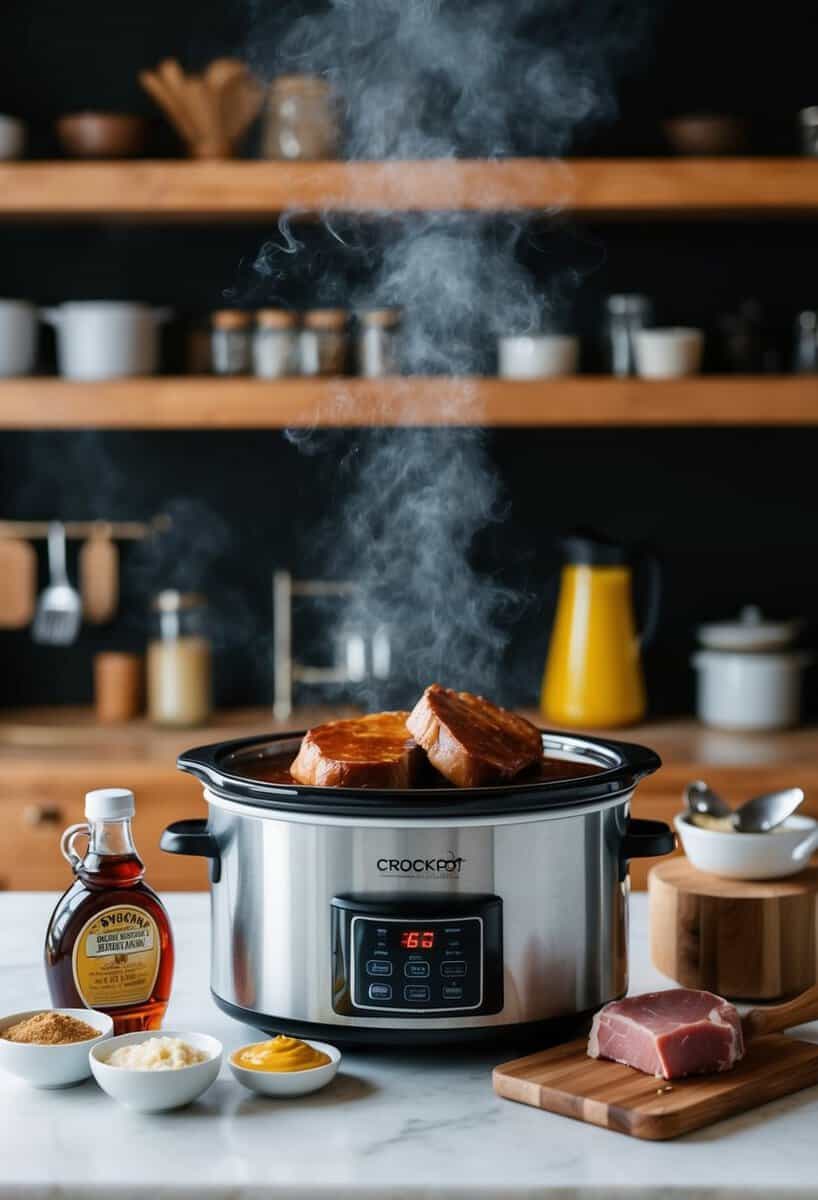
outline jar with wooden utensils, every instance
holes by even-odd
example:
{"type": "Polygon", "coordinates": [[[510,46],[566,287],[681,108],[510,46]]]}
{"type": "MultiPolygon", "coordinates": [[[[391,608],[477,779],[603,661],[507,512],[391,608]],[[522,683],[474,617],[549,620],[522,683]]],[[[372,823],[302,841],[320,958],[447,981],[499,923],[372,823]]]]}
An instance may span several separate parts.
{"type": "Polygon", "coordinates": [[[348,315],[344,309],[312,309],[304,314],[300,340],[300,354],[301,374],[309,376],[333,376],[345,374],[349,350],[347,329],[348,315]]]}
{"type": "Polygon", "coordinates": [[[166,59],[153,71],[142,71],[139,76],[140,83],[162,109],[194,158],[209,159],[231,158],[235,153],[238,143],[260,110],[264,94],[261,84],[253,78],[245,64],[236,59],[220,58],[211,62],[202,74],[185,73],[176,59],[166,59]]]}
{"type": "Polygon", "coordinates": [[[250,373],[252,357],[252,314],[246,311],[226,309],[213,312],[211,319],[211,365],[214,374],[225,376],[244,375],[250,373]]]}
{"type": "Polygon", "coordinates": [[[324,160],[339,158],[341,137],[338,106],[331,86],[322,78],[309,75],[284,75],[273,80],[268,93],[262,143],[262,151],[265,158],[279,160],[324,160]]]}
{"type": "Polygon", "coordinates": [[[212,711],[212,658],[207,616],[207,601],[202,595],[165,589],[153,601],[153,628],[148,647],[147,666],[148,715],[153,722],[159,725],[190,727],[204,723],[212,711]]]}
{"type": "Polygon", "coordinates": [[[298,316],[294,313],[278,308],[264,308],[256,311],[256,322],[252,343],[253,372],[259,378],[280,378],[299,374],[298,316]]]}
{"type": "Polygon", "coordinates": [[[103,724],[114,724],[131,720],[141,713],[144,700],[144,661],[142,656],[134,653],[107,651],[94,655],[94,699],[96,719],[103,724]]]}

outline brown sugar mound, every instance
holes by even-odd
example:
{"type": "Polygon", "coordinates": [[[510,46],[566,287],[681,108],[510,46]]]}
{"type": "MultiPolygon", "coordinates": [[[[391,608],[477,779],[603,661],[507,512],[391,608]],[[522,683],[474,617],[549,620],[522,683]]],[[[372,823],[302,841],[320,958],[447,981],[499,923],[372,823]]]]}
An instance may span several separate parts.
{"type": "Polygon", "coordinates": [[[91,1039],[99,1036],[100,1030],[85,1022],[59,1012],[44,1011],[15,1024],[4,1030],[0,1036],[9,1041],[25,1044],[54,1045],[68,1044],[91,1039]]]}

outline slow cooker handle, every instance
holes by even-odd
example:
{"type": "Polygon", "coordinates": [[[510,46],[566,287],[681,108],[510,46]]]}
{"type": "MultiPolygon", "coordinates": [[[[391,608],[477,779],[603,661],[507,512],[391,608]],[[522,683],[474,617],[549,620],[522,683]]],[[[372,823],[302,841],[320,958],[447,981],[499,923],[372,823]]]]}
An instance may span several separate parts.
{"type": "Polygon", "coordinates": [[[209,830],[207,819],[198,818],[178,821],[168,826],[160,836],[160,847],[163,851],[174,854],[207,857],[210,861],[210,882],[215,883],[219,882],[221,874],[221,864],[218,843],[209,830]]]}
{"type": "Polygon", "coordinates": [[[664,822],[644,819],[630,818],[626,830],[621,847],[621,857],[623,864],[632,859],[658,856],[671,853],[675,847],[675,836],[671,828],[664,822]]]}

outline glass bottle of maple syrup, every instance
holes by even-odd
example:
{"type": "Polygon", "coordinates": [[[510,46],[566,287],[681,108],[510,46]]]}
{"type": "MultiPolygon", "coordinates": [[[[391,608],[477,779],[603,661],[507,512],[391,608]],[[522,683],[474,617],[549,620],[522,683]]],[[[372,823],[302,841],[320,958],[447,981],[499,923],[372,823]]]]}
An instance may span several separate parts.
{"type": "Polygon", "coordinates": [[[135,809],[133,793],[127,789],[109,788],[88,792],[85,801],[86,822],[68,828],[61,839],[61,850],[77,878],[56,904],[46,935],[45,966],[52,1003],[57,1007],[87,1007],[103,1011],[113,1017],[115,1034],[160,1029],[170,994],[174,963],[173,941],[167,912],[155,892],[143,881],[144,867],[132,840],[131,822],[135,809]],[[75,850],[77,838],[88,837],[84,855],[75,850]]]}

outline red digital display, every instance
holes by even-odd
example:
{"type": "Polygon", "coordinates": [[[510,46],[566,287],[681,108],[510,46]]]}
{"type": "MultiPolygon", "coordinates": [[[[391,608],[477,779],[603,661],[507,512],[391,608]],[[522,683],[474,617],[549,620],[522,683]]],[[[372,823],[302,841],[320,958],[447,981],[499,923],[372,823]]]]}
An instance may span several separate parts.
{"type": "Polygon", "coordinates": [[[428,950],[434,948],[435,938],[435,932],[432,930],[422,930],[415,929],[411,930],[403,930],[400,936],[400,944],[401,948],[411,950],[428,950]]]}

